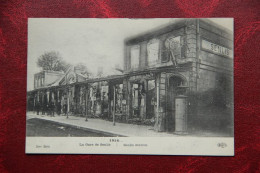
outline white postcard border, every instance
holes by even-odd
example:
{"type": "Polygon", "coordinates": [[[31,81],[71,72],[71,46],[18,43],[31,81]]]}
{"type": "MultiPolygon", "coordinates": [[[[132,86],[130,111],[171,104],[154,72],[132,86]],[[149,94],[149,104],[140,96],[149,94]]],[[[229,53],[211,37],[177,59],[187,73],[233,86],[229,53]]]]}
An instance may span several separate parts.
{"type": "Polygon", "coordinates": [[[179,137],[26,137],[26,153],[29,154],[97,154],[129,154],[152,155],[196,155],[219,156],[234,156],[234,137],[189,137],[181,136],[179,137]]]}

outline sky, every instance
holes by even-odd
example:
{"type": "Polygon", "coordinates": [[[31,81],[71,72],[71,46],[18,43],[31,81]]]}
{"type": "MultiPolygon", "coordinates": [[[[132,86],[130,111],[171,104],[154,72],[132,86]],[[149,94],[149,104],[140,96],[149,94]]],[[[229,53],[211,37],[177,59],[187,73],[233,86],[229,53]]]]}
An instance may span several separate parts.
{"type": "MultiPolygon", "coordinates": [[[[36,64],[38,57],[39,57],[46,52],[53,51],[57,51],[65,61],[73,65],[80,63],[84,63],[92,73],[97,73],[98,68],[102,67],[105,75],[115,74],[115,70],[113,70],[116,64],[123,68],[124,46],[124,39],[145,32],[162,25],[173,23],[180,19],[166,18],[144,19],[105,19],[83,18],[29,18],[28,27],[28,49],[27,80],[27,90],[33,90],[33,75],[41,70],[36,64]]],[[[220,18],[211,20],[233,31],[233,19],[229,18],[220,18]]]]}

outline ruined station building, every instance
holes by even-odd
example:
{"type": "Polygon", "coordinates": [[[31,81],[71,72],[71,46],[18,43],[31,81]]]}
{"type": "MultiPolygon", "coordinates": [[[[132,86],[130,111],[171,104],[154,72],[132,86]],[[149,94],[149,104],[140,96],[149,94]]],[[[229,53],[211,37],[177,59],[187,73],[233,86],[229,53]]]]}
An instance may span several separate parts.
{"type": "Polygon", "coordinates": [[[226,133],[233,135],[233,39],[233,33],[225,28],[214,23],[206,19],[183,19],[178,21],[130,38],[125,39],[124,44],[124,68],[121,70],[122,74],[103,77],[91,78],[85,77],[80,74],[77,69],[70,69],[64,74],[49,72],[40,73],[35,75],[35,89],[27,93],[28,110],[34,110],[38,103],[42,110],[53,101],[58,113],[62,113],[90,117],[90,116],[109,120],[146,125],[152,125],[155,131],[185,134],[203,131],[226,133]]]}
{"type": "Polygon", "coordinates": [[[158,131],[168,131],[178,133],[184,133],[195,130],[205,130],[232,131],[233,111],[233,33],[227,29],[212,22],[206,19],[186,19],[177,22],[127,39],[125,41],[124,72],[125,77],[123,83],[125,95],[124,96],[127,107],[126,115],[130,118],[138,117],[142,119],[147,119],[154,118],[155,123],[154,129],[158,131]]]}

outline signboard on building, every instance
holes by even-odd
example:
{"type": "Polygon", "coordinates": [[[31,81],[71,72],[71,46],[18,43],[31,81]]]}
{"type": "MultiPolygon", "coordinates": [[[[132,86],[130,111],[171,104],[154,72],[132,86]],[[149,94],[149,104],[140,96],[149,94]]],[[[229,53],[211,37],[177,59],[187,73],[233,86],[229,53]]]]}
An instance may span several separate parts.
{"type": "Polygon", "coordinates": [[[232,50],[225,47],[221,46],[217,44],[215,44],[206,40],[202,39],[201,44],[202,49],[206,50],[219,55],[223,55],[229,57],[229,58],[233,58],[233,52],[232,50]]]}

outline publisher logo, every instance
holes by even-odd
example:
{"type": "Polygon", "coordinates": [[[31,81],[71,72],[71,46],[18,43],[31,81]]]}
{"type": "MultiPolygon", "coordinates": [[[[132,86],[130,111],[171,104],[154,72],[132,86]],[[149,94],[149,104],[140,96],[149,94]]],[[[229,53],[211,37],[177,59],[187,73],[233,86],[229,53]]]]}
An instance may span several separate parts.
{"type": "Polygon", "coordinates": [[[222,143],[218,143],[217,146],[221,148],[226,148],[227,146],[227,144],[223,142],[222,143]]]}

